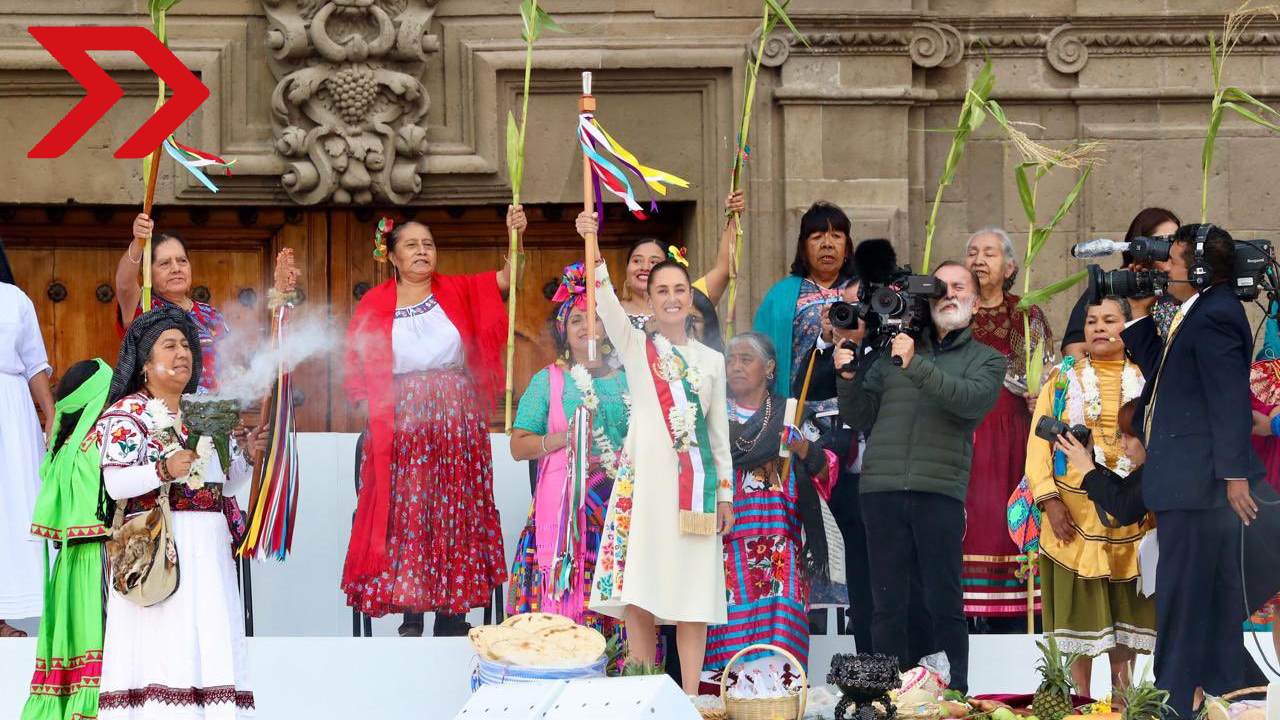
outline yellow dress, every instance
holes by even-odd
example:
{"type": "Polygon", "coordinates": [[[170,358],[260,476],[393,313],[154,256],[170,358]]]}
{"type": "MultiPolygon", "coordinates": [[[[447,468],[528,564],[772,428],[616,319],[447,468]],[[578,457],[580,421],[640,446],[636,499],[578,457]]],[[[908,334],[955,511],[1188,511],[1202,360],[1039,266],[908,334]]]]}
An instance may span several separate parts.
{"type": "MultiPolygon", "coordinates": [[[[1154,601],[1137,592],[1138,563],[1137,552],[1139,541],[1153,527],[1149,519],[1137,524],[1113,528],[1106,527],[1082,488],[1083,475],[1069,464],[1065,476],[1053,476],[1053,450],[1049,443],[1033,434],[1028,441],[1026,475],[1037,506],[1051,498],[1061,498],[1075,525],[1073,541],[1064,544],[1052,530],[1048,516],[1043,515],[1040,537],[1043,626],[1045,633],[1054,635],[1063,651],[1095,656],[1119,645],[1141,652],[1154,650],[1154,601]]],[[[1124,361],[1085,361],[1072,370],[1067,393],[1067,410],[1061,419],[1069,424],[1082,423],[1091,429],[1094,444],[1103,449],[1108,465],[1114,468],[1122,454],[1116,417],[1122,404],[1124,361]],[[1081,380],[1090,364],[1096,374],[1101,404],[1100,416],[1093,421],[1087,418],[1081,380]]],[[[1042,416],[1050,415],[1059,368],[1046,381],[1035,406],[1033,428],[1042,416]]]]}

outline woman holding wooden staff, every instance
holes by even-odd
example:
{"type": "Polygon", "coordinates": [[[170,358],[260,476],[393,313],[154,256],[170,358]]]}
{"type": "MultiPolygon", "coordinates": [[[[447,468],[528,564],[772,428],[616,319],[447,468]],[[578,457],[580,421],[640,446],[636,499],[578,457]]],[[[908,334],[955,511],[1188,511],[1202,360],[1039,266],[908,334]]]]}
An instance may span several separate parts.
{"type": "MultiPolygon", "coordinates": [[[[347,333],[345,389],[349,400],[367,420],[359,497],[341,584],[350,605],[373,617],[404,612],[401,636],[422,635],[422,612],[435,612],[435,635],[466,635],[465,612],[488,602],[494,588],[507,578],[499,519],[493,497],[493,474],[487,415],[502,388],[506,316],[503,301],[511,291],[509,270],[454,277],[437,272],[439,255],[431,229],[416,221],[394,226],[384,219],[375,242],[375,257],[392,262],[395,277],[369,290],[357,306],[347,333]]],[[[520,207],[508,207],[507,225],[522,235],[528,221],[520,207]]]]}
{"type": "MultiPolygon", "coordinates": [[[[643,628],[675,623],[684,690],[696,695],[705,652],[708,625],[727,622],[722,544],[719,535],[733,529],[733,471],[729,440],[723,356],[688,338],[687,324],[691,303],[690,279],[682,264],[665,260],[650,271],[647,287],[655,332],[652,337],[632,326],[601,262],[596,269],[599,314],[607,335],[623,362],[632,396],[632,421],[622,450],[629,461],[614,487],[605,522],[590,605],[591,610],[626,620],[630,655],[632,661],[653,663],[656,652],[655,637],[643,628]],[[679,559],[681,572],[672,574],[672,559],[679,559]]],[[[597,219],[593,213],[585,212],[578,216],[577,229],[589,246],[588,258],[599,254],[594,242],[597,219]]]]}
{"type": "Polygon", "coordinates": [[[199,388],[212,392],[218,385],[217,343],[228,334],[229,329],[221,312],[213,306],[190,297],[193,275],[185,239],[178,232],[153,234],[154,223],[146,213],[139,213],[133,224],[133,239],[118,263],[115,285],[118,308],[116,318],[117,328],[122,338],[132,321],[143,312],[143,288],[139,281],[139,273],[144,259],[148,262],[153,287],[151,300],[154,307],[174,306],[187,313],[198,331],[204,366],[199,388]],[[151,257],[144,258],[148,244],[151,257]]]}

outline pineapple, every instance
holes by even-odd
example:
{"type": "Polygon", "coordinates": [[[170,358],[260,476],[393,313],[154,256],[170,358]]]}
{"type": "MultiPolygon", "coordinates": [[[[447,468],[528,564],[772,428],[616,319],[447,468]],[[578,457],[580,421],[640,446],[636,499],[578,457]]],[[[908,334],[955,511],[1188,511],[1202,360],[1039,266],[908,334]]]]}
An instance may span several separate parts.
{"type": "Polygon", "coordinates": [[[1071,698],[1073,683],[1070,676],[1070,664],[1080,656],[1076,654],[1065,655],[1060,651],[1053,636],[1049,636],[1037,644],[1043,655],[1037,669],[1041,675],[1042,680],[1033,697],[1032,708],[1039,720],[1059,720],[1072,713],[1073,709],[1071,698]]]}
{"type": "Polygon", "coordinates": [[[1119,691],[1119,695],[1123,699],[1124,707],[1121,713],[1121,720],[1162,720],[1173,712],[1167,703],[1170,694],[1155,687],[1152,680],[1148,677],[1137,683],[1132,678],[1128,685],[1119,691]]]}

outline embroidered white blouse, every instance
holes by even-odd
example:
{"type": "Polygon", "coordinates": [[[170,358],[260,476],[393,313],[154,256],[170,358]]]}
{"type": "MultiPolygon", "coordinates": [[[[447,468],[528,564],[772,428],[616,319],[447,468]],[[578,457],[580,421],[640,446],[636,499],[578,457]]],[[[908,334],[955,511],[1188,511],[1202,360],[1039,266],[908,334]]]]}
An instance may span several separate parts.
{"type": "Polygon", "coordinates": [[[393,373],[397,375],[463,365],[465,355],[460,334],[432,295],[416,305],[396,309],[392,329],[393,373]]]}

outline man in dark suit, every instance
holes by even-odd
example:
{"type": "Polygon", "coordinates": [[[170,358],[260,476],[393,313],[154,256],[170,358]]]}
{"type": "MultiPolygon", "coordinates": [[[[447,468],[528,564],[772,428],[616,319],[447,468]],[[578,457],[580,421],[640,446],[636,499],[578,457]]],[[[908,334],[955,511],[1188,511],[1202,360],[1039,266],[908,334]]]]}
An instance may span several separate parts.
{"type": "Polygon", "coordinates": [[[1241,522],[1249,523],[1258,511],[1249,493],[1249,483],[1262,477],[1265,472],[1251,446],[1249,374],[1252,338],[1243,307],[1232,291],[1235,258],[1234,243],[1229,234],[1215,226],[1186,225],[1174,235],[1167,292],[1182,303],[1164,343],[1158,338],[1153,320],[1146,313],[1151,300],[1134,302],[1136,319],[1122,332],[1126,348],[1147,379],[1142,415],[1148,458],[1142,479],[1143,500],[1156,514],[1160,555],[1156,572],[1157,637],[1155,668],[1157,686],[1170,692],[1170,704],[1180,718],[1192,718],[1197,687],[1215,695],[1242,687],[1247,659],[1241,624],[1245,617],[1240,565],[1241,522]]]}

